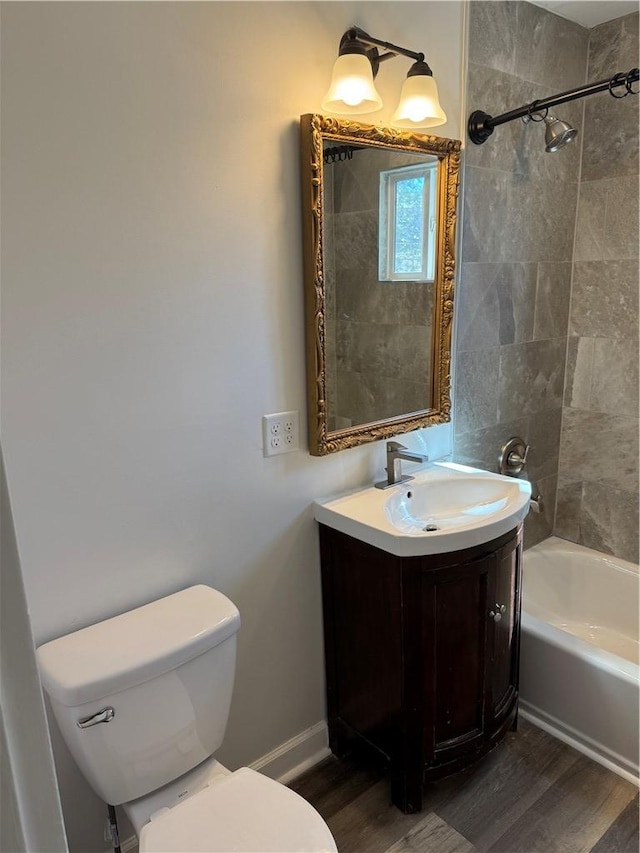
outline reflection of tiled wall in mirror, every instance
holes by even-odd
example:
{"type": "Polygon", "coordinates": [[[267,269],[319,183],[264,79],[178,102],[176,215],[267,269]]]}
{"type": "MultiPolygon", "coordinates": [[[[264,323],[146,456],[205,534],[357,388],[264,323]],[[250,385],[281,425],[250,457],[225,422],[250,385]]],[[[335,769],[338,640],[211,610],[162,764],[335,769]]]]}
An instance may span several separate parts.
{"type": "Polygon", "coordinates": [[[382,170],[416,163],[415,155],[372,149],[354,150],[353,158],[325,167],[325,266],[332,268],[325,278],[336,290],[331,294],[327,285],[327,308],[335,322],[327,339],[327,383],[334,386],[327,394],[331,419],[329,429],[371,422],[405,413],[427,409],[431,406],[431,384],[433,301],[434,285],[417,282],[380,282],[378,276],[379,175],[382,170]],[[334,213],[329,217],[327,185],[331,186],[334,213]]]}
{"type": "Polygon", "coordinates": [[[327,430],[332,431],[351,424],[339,424],[336,391],[337,385],[336,356],[336,296],[335,263],[334,164],[327,162],[324,166],[323,187],[323,243],[325,298],[325,380],[327,423],[327,430]]]}

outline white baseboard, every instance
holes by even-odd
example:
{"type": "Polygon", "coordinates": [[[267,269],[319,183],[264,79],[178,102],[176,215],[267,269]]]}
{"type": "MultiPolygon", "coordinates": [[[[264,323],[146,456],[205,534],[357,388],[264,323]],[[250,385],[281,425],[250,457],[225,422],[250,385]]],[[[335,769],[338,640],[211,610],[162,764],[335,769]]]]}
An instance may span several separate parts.
{"type": "Polygon", "coordinates": [[[287,784],[331,754],[328,745],[328,731],[326,721],[320,721],[249,765],[250,768],[282,783],[287,784]]]}
{"type": "Polygon", "coordinates": [[[590,738],[525,701],[519,700],[519,715],[558,739],[630,782],[637,786],[640,781],[637,772],[629,769],[628,762],[596,743],[590,738]]]}

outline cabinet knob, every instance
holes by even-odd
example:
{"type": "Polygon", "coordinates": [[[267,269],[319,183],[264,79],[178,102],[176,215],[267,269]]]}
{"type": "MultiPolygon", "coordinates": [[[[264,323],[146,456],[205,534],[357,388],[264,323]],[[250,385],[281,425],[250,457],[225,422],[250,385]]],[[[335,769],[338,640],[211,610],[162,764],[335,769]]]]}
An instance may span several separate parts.
{"type": "Polygon", "coordinates": [[[504,614],[506,610],[506,605],[501,605],[496,603],[495,607],[495,611],[493,610],[490,611],[489,615],[495,622],[499,622],[502,618],[502,614],[504,614]]]}

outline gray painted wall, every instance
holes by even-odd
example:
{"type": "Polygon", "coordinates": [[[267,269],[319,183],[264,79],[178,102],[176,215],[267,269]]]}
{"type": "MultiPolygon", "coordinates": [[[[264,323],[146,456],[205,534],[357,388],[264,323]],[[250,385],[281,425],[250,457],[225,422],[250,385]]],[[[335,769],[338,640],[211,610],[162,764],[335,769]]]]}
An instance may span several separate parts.
{"type": "MultiPolygon", "coordinates": [[[[325,714],[319,554],[311,506],[314,498],[374,482],[384,476],[384,441],[317,459],[301,452],[263,458],[260,417],[271,412],[306,409],[299,162],[299,115],[320,108],[342,32],[356,21],[367,31],[428,52],[449,120],[442,134],[459,139],[463,7],[461,3],[346,2],[166,3],[8,3],[2,8],[2,433],[26,591],[37,644],[194,583],[208,583],[229,595],[242,612],[235,689],[227,734],[219,759],[232,768],[252,762],[324,720],[325,714]],[[264,61],[248,70],[246,45],[265,47],[264,61]]],[[[103,851],[104,805],[92,794],[60,741],[53,742],[70,850],[103,851]]],[[[394,59],[377,77],[385,107],[376,118],[387,124],[409,65],[394,59]]],[[[447,426],[428,430],[427,451],[437,457],[434,435],[448,434],[447,426]]],[[[415,433],[404,442],[420,451],[424,435],[415,433]]]]}

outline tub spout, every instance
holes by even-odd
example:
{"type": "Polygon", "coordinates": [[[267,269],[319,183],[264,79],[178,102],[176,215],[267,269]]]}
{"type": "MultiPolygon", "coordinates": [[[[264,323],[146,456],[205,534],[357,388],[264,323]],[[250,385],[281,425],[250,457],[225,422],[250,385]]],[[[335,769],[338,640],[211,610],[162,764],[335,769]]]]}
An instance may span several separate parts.
{"type": "Polygon", "coordinates": [[[531,487],[532,489],[530,501],[530,510],[534,513],[538,514],[542,513],[543,509],[543,499],[536,484],[533,482],[531,482],[531,487]]]}

